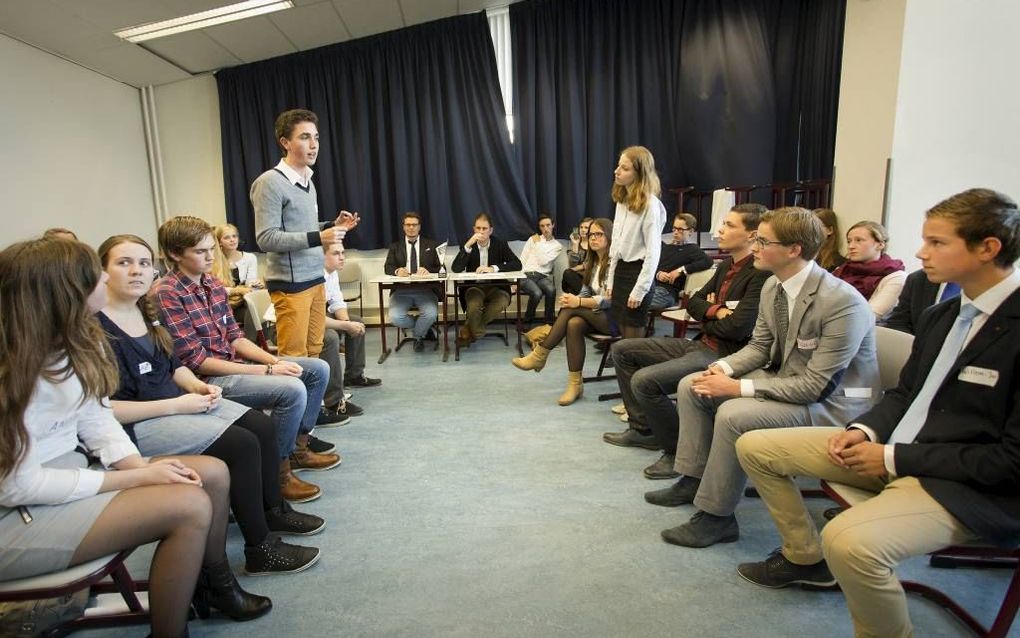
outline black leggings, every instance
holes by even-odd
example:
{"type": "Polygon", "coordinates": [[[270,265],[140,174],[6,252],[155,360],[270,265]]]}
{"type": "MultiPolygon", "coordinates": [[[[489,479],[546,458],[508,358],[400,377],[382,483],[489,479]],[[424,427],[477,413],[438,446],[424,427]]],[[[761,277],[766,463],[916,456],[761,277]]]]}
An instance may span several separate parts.
{"type": "Polygon", "coordinates": [[[261,544],[269,534],[264,510],[282,505],[278,478],[279,458],[275,428],[270,418],[257,410],[250,410],[228,427],[203,453],[221,460],[228,466],[230,477],[230,505],[248,547],[261,544]]]}

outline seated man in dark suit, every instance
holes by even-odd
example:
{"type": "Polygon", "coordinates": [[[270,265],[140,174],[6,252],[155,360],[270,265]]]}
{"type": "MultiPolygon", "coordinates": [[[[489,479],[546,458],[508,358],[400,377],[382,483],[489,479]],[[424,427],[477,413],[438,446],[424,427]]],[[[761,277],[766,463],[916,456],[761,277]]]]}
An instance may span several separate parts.
{"type": "Polygon", "coordinates": [[[758,313],[759,297],[763,283],[772,273],[754,268],[751,250],[761,215],[767,211],[761,204],[736,205],[725,218],[719,232],[719,248],[730,253],[710,281],[689,300],[687,309],[693,319],[701,322],[701,330],[695,340],[666,337],[620,340],[613,345],[612,354],[629,427],[621,433],[612,432],[603,434],[604,441],[613,445],[641,447],[665,452],[659,461],[645,469],[645,477],[652,479],[665,479],[678,477],[673,467],[679,428],[679,421],[675,405],[670,398],[683,376],[706,369],[713,362],[742,348],[750,338],[758,313]]]}
{"type": "MultiPolygon", "coordinates": [[[[454,272],[473,272],[482,273],[516,271],[522,270],[522,264],[506,242],[494,236],[491,220],[486,213],[479,213],[474,220],[473,233],[453,262],[452,268],[454,272]]],[[[458,334],[458,340],[461,345],[467,345],[485,334],[486,326],[503,312],[510,302],[511,294],[509,286],[466,287],[461,289],[460,303],[466,314],[465,324],[458,334]]]]}
{"type": "Polygon", "coordinates": [[[649,308],[653,310],[659,310],[676,305],[688,274],[710,269],[713,262],[696,243],[688,243],[692,238],[696,238],[697,226],[697,219],[689,213],[677,213],[672,222],[672,243],[663,243],[652,289],[653,297],[649,308]]]}
{"type": "Polygon", "coordinates": [[[870,408],[881,388],[875,348],[874,317],[866,299],[854,288],[826,271],[813,260],[825,236],[822,222],[806,209],[791,207],[766,212],[759,225],[754,251],[755,267],[773,272],[762,287],[758,316],[750,341],[744,348],[711,364],[706,371],[689,375],[678,383],[677,398],[680,429],[675,468],[682,477],[673,487],[645,494],[647,502],[665,507],[693,503],[697,510],[686,524],[661,532],[664,541],[692,548],[738,540],[739,530],[734,512],[743,494],[746,477],[736,458],[735,442],[743,432],[816,424],[837,425],[870,408]]]}
{"type": "Polygon", "coordinates": [[[931,281],[959,283],[963,295],[930,308],[921,315],[912,351],[896,388],[886,393],[877,405],[842,428],[805,428],[751,432],[738,439],[738,457],[760,493],[782,535],[783,545],[764,562],[741,564],[737,572],[748,581],[772,588],[794,584],[841,585],[858,636],[913,636],[905,595],[894,570],[903,559],[980,538],[1013,546],[1020,537],[1020,434],[1020,275],[1013,266],[1020,254],[1020,212],[1012,199],[988,189],[973,189],[950,197],[927,212],[919,256],[931,281]],[[792,476],[821,478],[875,492],[876,496],[837,515],[819,535],[793,481],[792,476]]]}
{"type": "MultiPolygon", "coordinates": [[[[421,216],[414,211],[403,214],[404,239],[391,244],[384,265],[384,271],[386,275],[402,277],[416,275],[422,276],[439,272],[440,262],[435,241],[420,236],[421,226],[421,216]]],[[[402,329],[413,329],[414,345],[415,352],[424,351],[423,340],[431,333],[431,329],[438,317],[438,302],[435,291],[409,287],[392,290],[389,302],[390,323],[402,329]],[[418,318],[409,317],[408,310],[413,306],[418,308],[418,318]]]]}
{"type": "Polygon", "coordinates": [[[914,334],[918,322],[921,315],[929,306],[959,296],[960,286],[954,282],[948,282],[936,283],[929,280],[927,274],[924,270],[918,270],[909,275],[899,296],[897,305],[882,325],[903,332],[914,334]]]}

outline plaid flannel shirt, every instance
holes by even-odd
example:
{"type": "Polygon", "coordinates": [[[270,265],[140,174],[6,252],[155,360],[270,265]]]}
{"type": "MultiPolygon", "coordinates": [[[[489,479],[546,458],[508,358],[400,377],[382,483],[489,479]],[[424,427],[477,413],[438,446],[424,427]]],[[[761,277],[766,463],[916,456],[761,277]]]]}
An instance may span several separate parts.
{"type": "Polygon", "coordinates": [[[225,287],[210,274],[203,274],[199,284],[179,271],[172,271],[159,282],[153,293],[159,306],[163,324],[173,338],[175,353],[184,365],[196,372],[207,357],[228,361],[238,360],[232,342],[243,335],[232,314],[225,287]]]}

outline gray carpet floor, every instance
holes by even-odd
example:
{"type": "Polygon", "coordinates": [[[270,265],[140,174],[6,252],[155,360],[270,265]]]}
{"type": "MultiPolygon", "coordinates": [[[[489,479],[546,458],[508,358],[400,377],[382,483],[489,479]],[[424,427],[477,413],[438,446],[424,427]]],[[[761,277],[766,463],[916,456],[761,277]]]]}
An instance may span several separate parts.
{"type": "MultiPolygon", "coordinates": [[[[442,363],[438,352],[413,353],[408,346],[378,366],[379,338],[375,329],[369,338],[369,375],[383,378],[383,386],[356,391],[354,399],[366,412],[346,426],[316,433],[338,444],[345,461],[334,471],[302,475],[323,487],[324,497],[298,508],[327,518],[329,527],[320,535],[302,540],[323,550],[320,564],[299,575],[239,578],[248,590],[273,597],[274,612],[248,624],[216,617],[190,623],[192,637],[275,636],[497,637],[722,636],[852,636],[852,626],[841,594],[794,589],[770,591],[746,583],[734,572],[737,563],[762,559],[779,544],[774,527],[760,500],[744,500],[737,512],[742,534],[739,542],[695,550],[671,546],[660,540],[659,531],[687,520],[692,508],[665,509],[644,503],[643,492],[670,484],[645,480],[640,471],[659,457],[654,452],[605,445],[601,433],[625,428],[595,396],[616,389],[613,381],[586,385],[584,398],[569,408],[556,405],[566,379],[564,350],[556,349],[542,374],[520,372],[509,364],[515,349],[490,336],[464,351],[459,362],[442,363]]],[[[986,623],[994,616],[1010,576],[1007,570],[935,570],[916,559],[903,566],[902,576],[940,585],[969,604],[986,623]]],[[[935,605],[913,596],[909,603],[918,636],[966,636],[971,634],[935,605]]],[[[145,636],[146,627],[83,632],[88,637],[145,636]]],[[[241,535],[232,527],[227,549],[237,568],[243,564],[241,535]]],[[[129,560],[133,575],[144,576],[150,555],[143,548],[129,560]]],[[[599,359],[590,351],[585,371],[592,373],[599,359]]],[[[810,503],[819,518],[828,501],[810,503]]]]}

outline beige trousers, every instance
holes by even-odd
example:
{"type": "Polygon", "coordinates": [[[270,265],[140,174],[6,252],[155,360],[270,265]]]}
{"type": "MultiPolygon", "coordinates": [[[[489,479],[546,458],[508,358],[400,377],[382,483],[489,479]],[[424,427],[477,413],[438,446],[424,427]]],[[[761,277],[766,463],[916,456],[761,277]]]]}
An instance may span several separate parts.
{"type": "Polygon", "coordinates": [[[323,347],[325,324],[325,307],[326,301],[324,284],[319,284],[298,293],[288,293],[274,290],[271,295],[276,314],[277,343],[279,356],[304,357],[318,357],[323,347]]]}
{"type": "Polygon", "coordinates": [[[775,521],[782,539],[782,554],[793,563],[812,564],[824,558],[845,594],[857,637],[893,637],[913,635],[904,592],[893,569],[904,559],[975,539],[974,535],[928,494],[915,477],[903,477],[892,480],[861,476],[830,461],[826,453],[828,440],[839,428],[808,427],[751,431],[740,437],[736,445],[738,459],[757,489],[775,521]],[[821,478],[875,492],[874,497],[842,513],[826,525],[820,536],[793,480],[793,476],[821,478]]]}

